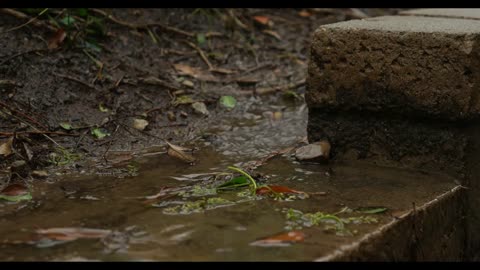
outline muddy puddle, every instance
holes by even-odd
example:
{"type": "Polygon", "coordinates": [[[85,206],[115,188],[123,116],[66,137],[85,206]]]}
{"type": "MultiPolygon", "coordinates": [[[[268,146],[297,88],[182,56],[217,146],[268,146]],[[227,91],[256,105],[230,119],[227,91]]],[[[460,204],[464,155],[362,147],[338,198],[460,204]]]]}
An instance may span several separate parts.
{"type": "Polygon", "coordinates": [[[286,186],[309,194],[308,198],[302,197],[277,199],[264,196],[252,196],[247,188],[233,191],[218,192],[199,188],[199,194],[189,192],[148,202],[148,196],[157,194],[167,187],[210,187],[215,184],[208,176],[192,177],[192,174],[217,173],[233,173],[226,167],[234,165],[240,167],[244,164],[299,142],[306,137],[307,112],[304,104],[285,104],[281,106],[269,106],[251,101],[252,105],[240,113],[241,117],[223,120],[214,127],[205,128],[203,135],[195,140],[197,163],[193,166],[179,162],[166,155],[138,159],[138,176],[117,178],[106,175],[86,176],[62,176],[62,181],[35,183],[33,193],[33,200],[14,204],[0,202],[0,260],[72,260],[129,261],[136,260],[185,261],[308,261],[327,255],[340,246],[359,239],[365,234],[392,220],[400,213],[410,210],[413,203],[420,205],[455,187],[454,179],[431,173],[375,166],[362,163],[339,163],[327,165],[301,164],[288,155],[275,157],[254,172],[262,175],[262,184],[286,186]],[[62,227],[91,228],[109,230],[103,237],[62,241],[32,240],[35,230],[62,227]],[[303,214],[320,212],[342,220],[342,228],[334,218],[326,218],[316,223],[303,214]],[[186,202],[203,202],[196,208],[181,208],[186,202]],[[257,240],[267,238],[275,240],[264,246],[257,240]],[[377,213],[363,211],[369,209],[388,209],[377,213]],[[294,230],[296,239],[282,234],[294,230]],[[210,198],[222,198],[217,201],[210,198]]]}

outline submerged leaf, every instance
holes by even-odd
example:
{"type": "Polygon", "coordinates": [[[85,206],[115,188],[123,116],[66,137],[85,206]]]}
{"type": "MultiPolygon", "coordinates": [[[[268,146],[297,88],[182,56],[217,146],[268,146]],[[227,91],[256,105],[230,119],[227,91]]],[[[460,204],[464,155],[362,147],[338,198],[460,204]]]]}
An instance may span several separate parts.
{"type": "Polygon", "coordinates": [[[386,212],[389,209],[385,207],[361,207],[354,210],[361,213],[370,214],[377,214],[386,212]]]}
{"type": "Polygon", "coordinates": [[[299,231],[290,231],[290,232],[278,234],[257,240],[249,244],[252,246],[273,247],[280,247],[289,246],[294,243],[303,242],[305,238],[305,234],[303,232],[299,231]]]}
{"type": "Polygon", "coordinates": [[[233,96],[222,96],[219,101],[221,105],[228,109],[233,109],[236,105],[237,101],[236,100],[233,96]]]}
{"type": "Polygon", "coordinates": [[[24,200],[29,200],[33,199],[27,187],[23,185],[17,184],[12,184],[3,189],[0,193],[0,199],[2,199],[13,202],[16,202],[24,200]]]}
{"type": "Polygon", "coordinates": [[[112,232],[109,230],[98,229],[84,228],[51,228],[49,229],[40,229],[36,230],[36,233],[42,236],[51,240],[64,241],[70,241],[82,238],[95,239],[104,238],[112,232]]]}
{"type": "Polygon", "coordinates": [[[172,144],[168,142],[165,143],[167,143],[169,147],[167,153],[170,156],[174,157],[183,161],[187,163],[192,163],[196,161],[196,159],[191,155],[187,153],[184,152],[188,150],[190,150],[189,149],[172,144]]]}
{"type": "Polygon", "coordinates": [[[284,186],[280,186],[272,185],[270,186],[264,186],[257,189],[256,192],[259,195],[267,194],[272,193],[285,193],[302,194],[306,194],[306,193],[302,191],[298,191],[284,186]]]}
{"type": "Polygon", "coordinates": [[[240,187],[245,187],[250,185],[250,181],[248,180],[246,176],[240,176],[235,178],[234,178],[227,182],[222,184],[217,187],[218,190],[233,189],[240,187]]]}

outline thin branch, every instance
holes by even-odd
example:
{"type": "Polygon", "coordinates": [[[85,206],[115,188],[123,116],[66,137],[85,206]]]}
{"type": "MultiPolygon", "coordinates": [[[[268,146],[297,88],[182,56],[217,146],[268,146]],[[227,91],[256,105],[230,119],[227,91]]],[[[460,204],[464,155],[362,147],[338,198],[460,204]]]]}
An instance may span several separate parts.
{"type": "Polygon", "coordinates": [[[72,77],[68,75],[54,73],[54,76],[61,77],[59,78],[64,78],[78,83],[83,85],[87,87],[95,90],[100,91],[100,90],[93,85],[90,84],[79,79],[72,77]]]}
{"type": "Polygon", "coordinates": [[[209,68],[209,70],[214,70],[214,69],[213,65],[212,65],[203,51],[199,47],[192,43],[188,41],[183,41],[191,47],[195,49],[201,57],[204,62],[206,63],[209,68]]]}
{"type": "Polygon", "coordinates": [[[173,27],[161,24],[162,23],[151,23],[139,24],[127,22],[114,17],[115,16],[111,15],[104,11],[99,9],[94,8],[90,9],[90,10],[96,13],[104,16],[111,21],[120,25],[131,28],[136,29],[143,29],[148,31],[148,27],[156,26],[168,31],[178,34],[190,37],[195,37],[195,34],[173,27]]]}
{"type": "Polygon", "coordinates": [[[23,24],[9,29],[5,31],[0,33],[1,34],[2,34],[19,29],[29,24],[32,24],[39,27],[45,27],[49,30],[53,32],[57,31],[58,30],[54,27],[41,21],[37,21],[38,17],[40,16],[48,10],[48,8],[45,9],[41,12],[35,17],[31,18],[27,15],[26,14],[16,10],[8,8],[3,8],[1,9],[0,10],[1,12],[15,17],[21,19],[30,19],[25,23],[23,24]]]}
{"type": "Polygon", "coordinates": [[[80,135],[76,134],[72,134],[61,132],[40,131],[39,131],[27,131],[23,132],[0,132],[0,136],[12,136],[15,134],[19,135],[26,134],[46,134],[64,136],[70,136],[75,137],[80,135]]]}

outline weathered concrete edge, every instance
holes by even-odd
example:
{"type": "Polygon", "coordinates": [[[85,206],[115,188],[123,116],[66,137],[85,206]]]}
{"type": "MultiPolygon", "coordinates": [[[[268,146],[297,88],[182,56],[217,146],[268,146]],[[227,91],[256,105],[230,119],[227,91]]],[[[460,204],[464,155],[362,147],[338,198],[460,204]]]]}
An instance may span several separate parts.
{"type": "MultiPolygon", "coordinates": [[[[362,249],[367,246],[373,246],[372,250],[380,250],[384,246],[377,246],[383,242],[381,241],[387,234],[396,229],[396,227],[409,222],[406,218],[413,214],[414,210],[412,209],[398,218],[382,226],[378,229],[365,235],[359,240],[350,244],[341,246],[331,253],[314,260],[316,262],[339,261],[350,261],[350,258],[355,257],[364,257],[361,253],[362,249]]],[[[457,194],[465,192],[465,187],[459,185],[431,200],[415,210],[417,215],[420,212],[426,212],[438,204],[450,199],[457,194]]],[[[367,260],[371,260],[372,258],[366,257],[367,260]]]]}
{"type": "Polygon", "coordinates": [[[448,14],[443,15],[439,14],[434,14],[420,13],[424,10],[430,10],[428,9],[414,9],[412,10],[402,11],[397,14],[399,16],[411,16],[430,17],[442,18],[453,19],[459,19],[476,20],[480,20],[480,18],[474,17],[467,15],[455,15],[451,14],[447,15],[448,14]]]}

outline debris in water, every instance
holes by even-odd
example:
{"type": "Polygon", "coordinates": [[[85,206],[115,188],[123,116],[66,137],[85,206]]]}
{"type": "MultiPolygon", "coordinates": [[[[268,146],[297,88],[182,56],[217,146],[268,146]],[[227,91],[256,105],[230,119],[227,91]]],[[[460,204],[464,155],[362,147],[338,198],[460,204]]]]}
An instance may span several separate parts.
{"type": "Polygon", "coordinates": [[[191,150],[189,149],[172,144],[168,142],[166,142],[168,145],[169,146],[168,151],[168,155],[174,157],[183,161],[190,164],[195,162],[196,160],[193,156],[187,153],[184,152],[191,150]]]}
{"type": "Polygon", "coordinates": [[[299,231],[290,231],[290,232],[278,234],[257,240],[249,244],[252,246],[271,247],[284,247],[289,246],[294,243],[303,242],[306,236],[303,232],[299,231]]]}
{"type": "Polygon", "coordinates": [[[297,149],[295,153],[295,157],[299,160],[320,161],[328,161],[330,153],[330,149],[331,147],[329,142],[324,140],[322,141],[321,141],[306,145],[301,147],[297,149]]]}
{"type": "Polygon", "coordinates": [[[17,202],[25,200],[31,200],[32,198],[27,186],[19,184],[12,184],[3,189],[0,193],[0,199],[6,200],[12,202],[17,202]]]}

